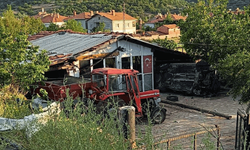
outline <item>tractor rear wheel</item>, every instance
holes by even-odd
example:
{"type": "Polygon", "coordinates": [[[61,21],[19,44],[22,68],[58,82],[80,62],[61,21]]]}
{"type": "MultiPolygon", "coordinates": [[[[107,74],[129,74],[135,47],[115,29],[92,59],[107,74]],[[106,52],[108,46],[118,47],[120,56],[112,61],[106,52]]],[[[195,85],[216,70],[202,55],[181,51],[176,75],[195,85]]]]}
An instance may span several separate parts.
{"type": "Polygon", "coordinates": [[[99,113],[103,113],[106,114],[112,111],[114,111],[118,112],[118,108],[126,105],[127,104],[123,101],[125,100],[123,100],[118,97],[113,97],[115,98],[107,98],[106,100],[102,101],[100,101],[97,105],[97,109],[99,113]]]}

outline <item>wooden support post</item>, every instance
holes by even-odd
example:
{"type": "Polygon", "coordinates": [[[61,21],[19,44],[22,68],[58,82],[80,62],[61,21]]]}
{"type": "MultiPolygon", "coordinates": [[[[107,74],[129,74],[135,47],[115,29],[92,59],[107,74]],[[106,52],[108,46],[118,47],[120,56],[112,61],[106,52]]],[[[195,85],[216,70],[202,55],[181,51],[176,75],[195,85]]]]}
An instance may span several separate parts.
{"type": "Polygon", "coordinates": [[[198,135],[194,134],[194,143],[193,147],[194,145],[194,150],[197,150],[197,136],[198,135]]]}
{"type": "Polygon", "coordinates": [[[169,140],[167,143],[167,150],[170,150],[170,147],[171,145],[169,140]]]}
{"type": "Polygon", "coordinates": [[[215,125],[215,126],[217,130],[217,150],[221,149],[220,148],[220,129],[218,125],[215,125]]]}
{"type": "Polygon", "coordinates": [[[135,108],[132,106],[125,106],[120,108],[120,117],[122,121],[123,125],[124,135],[127,140],[128,137],[131,144],[131,148],[135,148],[136,147],[135,136],[135,108]],[[128,135],[128,130],[129,132],[129,138],[128,135]]]}

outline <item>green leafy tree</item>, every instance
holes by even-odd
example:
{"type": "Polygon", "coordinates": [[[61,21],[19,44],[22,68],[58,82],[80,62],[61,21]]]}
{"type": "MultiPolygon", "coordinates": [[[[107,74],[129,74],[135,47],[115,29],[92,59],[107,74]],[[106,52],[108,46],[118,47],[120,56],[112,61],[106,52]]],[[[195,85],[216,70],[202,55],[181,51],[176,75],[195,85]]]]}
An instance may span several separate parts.
{"type": "Polygon", "coordinates": [[[232,86],[230,93],[233,94],[233,97],[241,96],[241,102],[249,102],[250,98],[250,69],[248,65],[250,60],[249,50],[250,28],[249,7],[245,9],[245,13],[232,13],[227,10],[227,0],[208,0],[210,1],[199,0],[198,3],[193,6],[188,7],[184,12],[189,14],[186,20],[187,21],[179,23],[182,32],[181,41],[184,45],[186,52],[191,55],[196,59],[202,59],[210,63],[214,68],[218,69],[218,71],[232,86]]]}
{"type": "Polygon", "coordinates": [[[44,77],[43,75],[45,71],[47,71],[50,63],[47,55],[45,50],[39,51],[37,46],[33,46],[27,39],[29,33],[30,35],[30,31],[38,31],[36,27],[28,26],[24,23],[28,20],[24,21],[22,19],[18,19],[14,16],[13,11],[9,9],[0,17],[0,88],[6,85],[11,85],[20,87],[20,89],[26,89],[31,83],[42,80],[44,77]]]}
{"type": "Polygon", "coordinates": [[[43,23],[40,18],[38,19],[32,18],[34,17],[24,16],[26,17],[22,18],[22,24],[25,25],[25,31],[23,31],[27,34],[34,35],[32,34],[40,33],[38,32],[42,31],[46,30],[46,28],[44,24],[43,23]]]}
{"type": "Polygon", "coordinates": [[[49,31],[56,31],[60,30],[60,27],[57,25],[51,22],[49,26],[48,26],[46,30],[49,31]]]}
{"type": "Polygon", "coordinates": [[[72,20],[69,20],[66,22],[65,29],[72,29],[70,30],[78,32],[82,32],[86,33],[87,31],[88,30],[84,29],[83,28],[80,22],[79,22],[75,20],[71,19],[72,20]]]}
{"type": "Polygon", "coordinates": [[[154,42],[161,46],[165,48],[174,50],[177,46],[177,43],[174,43],[176,42],[172,40],[168,40],[167,37],[164,39],[155,39],[151,42],[154,42]]]}
{"type": "Polygon", "coordinates": [[[93,32],[100,32],[98,31],[104,32],[105,30],[105,23],[101,22],[100,22],[98,26],[93,28],[92,31],[93,32]]]}

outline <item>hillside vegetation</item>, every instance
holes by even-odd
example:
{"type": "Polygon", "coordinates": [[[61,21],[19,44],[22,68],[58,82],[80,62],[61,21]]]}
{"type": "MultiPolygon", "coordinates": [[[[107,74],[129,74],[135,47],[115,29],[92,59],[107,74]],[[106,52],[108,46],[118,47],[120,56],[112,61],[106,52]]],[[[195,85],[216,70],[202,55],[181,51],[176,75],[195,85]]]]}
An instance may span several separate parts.
{"type": "MultiPolygon", "coordinates": [[[[78,13],[90,11],[98,11],[107,12],[111,10],[114,10],[118,12],[123,12],[123,4],[124,0],[115,0],[111,1],[103,0],[22,0],[21,2],[18,0],[12,0],[11,2],[8,0],[4,0],[0,2],[0,12],[7,8],[7,4],[10,4],[12,7],[12,9],[23,14],[34,15],[44,7],[46,12],[51,12],[55,11],[60,13],[62,15],[68,16],[73,14],[73,9],[78,13]]],[[[151,13],[152,14],[162,13],[164,14],[167,12],[177,13],[181,12],[183,8],[190,4],[184,0],[131,0],[127,0],[125,6],[126,10],[125,11],[132,16],[137,18],[141,17],[143,20],[147,20],[151,13]]]]}
{"type": "MultiPolygon", "coordinates": [[[[123,11],[123,2],[125,1],[126,5],[125,6],[126,10],[125,11],[132,16],[137,18],[141,18],[146,21],[155,14],[160,13],[164,14],[167,12],[175,13],[179,13],[187,6],[197,2],[197,0],[115,0],[111,1],[105,0],[21,0],[23,1],[17,0],[0,0],[0,13],[4,11],[7,7],[7,5],[11,5],[13,10],[17,13],[25,14],[30,15],[34,15],[41,11],[41,7],[46,9],[44,10],[50,13],[53,12],[58,12],[62,15],[68,16],[73,14],[73,9],[78,13],[90,11],[98,11],[107,12],[113,9],[118,12],[123,11]]],[[[250,1],[242,0],[229,0],[228,9],[234,10],[237,8],[243,9],[245,5],[246,6],[250,4],[250,1]]]]}

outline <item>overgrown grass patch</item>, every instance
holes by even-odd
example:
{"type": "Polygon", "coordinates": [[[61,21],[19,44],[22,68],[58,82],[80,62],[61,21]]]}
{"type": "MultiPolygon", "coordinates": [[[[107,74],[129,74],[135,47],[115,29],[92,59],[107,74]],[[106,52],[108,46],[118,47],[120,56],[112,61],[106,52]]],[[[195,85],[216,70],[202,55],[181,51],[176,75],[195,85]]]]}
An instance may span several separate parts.
{"type": "Polygon", "coordinates": [[[0,117],[8,118],[19,119],[23,118],[25,116],[29,115],[33,113],[37,113],[40,111],[38,110],[33,110],[31,106],[32,101],[31,100],[27,100],[23,92],[20,91],[19,88],[12,85],[6,85],[8,86],[4,86],[1,90],[0,88],[0,117]]]}

